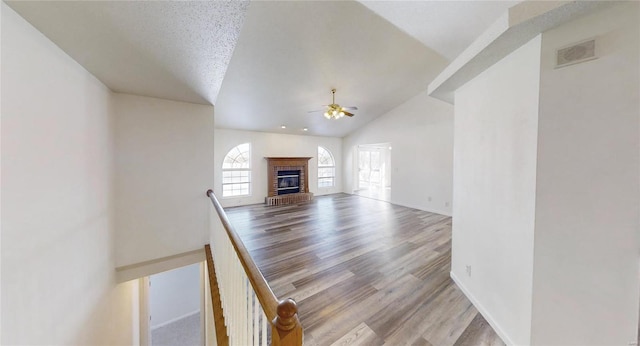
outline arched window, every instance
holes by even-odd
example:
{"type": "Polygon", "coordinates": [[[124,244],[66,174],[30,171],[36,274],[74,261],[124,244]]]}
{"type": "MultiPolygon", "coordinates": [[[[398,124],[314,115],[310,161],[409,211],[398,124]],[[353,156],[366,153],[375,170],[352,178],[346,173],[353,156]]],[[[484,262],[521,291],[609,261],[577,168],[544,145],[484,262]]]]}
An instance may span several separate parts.
{"type": "Polygon", "coordinates": [[[246,196],[250,195],[251,172],[251,147],[250,143],[244,143],[232,148],[227,154],[224,159],[222,167],[222,177],[223,197],[242,196],[246,196]]]}
{"type": "Polygon", "coordinates": [[[330,151],[320,146],[318,148],[318,188],[333,187],[335,183],[335,161],[330,151]]]}

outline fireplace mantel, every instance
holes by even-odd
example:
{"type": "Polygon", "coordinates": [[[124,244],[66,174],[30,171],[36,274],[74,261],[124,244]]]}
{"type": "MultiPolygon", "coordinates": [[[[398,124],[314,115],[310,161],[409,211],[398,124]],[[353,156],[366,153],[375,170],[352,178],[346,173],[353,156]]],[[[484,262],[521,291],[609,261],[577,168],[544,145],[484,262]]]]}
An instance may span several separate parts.
{"type": "Polygon", "coordinates": [[[268,195],[265,202],[269,205],[274,205],[294,203],[311,200],[313,194],[309,193],[308,174],[308,162],[312,157],[264,157],[268,162],[268,168],[267,172],[268,176],[268,195]],[[287,170],[300,170],[300,192],[284,195],[277,195],[278,179],[278,172],[287,170]]]}

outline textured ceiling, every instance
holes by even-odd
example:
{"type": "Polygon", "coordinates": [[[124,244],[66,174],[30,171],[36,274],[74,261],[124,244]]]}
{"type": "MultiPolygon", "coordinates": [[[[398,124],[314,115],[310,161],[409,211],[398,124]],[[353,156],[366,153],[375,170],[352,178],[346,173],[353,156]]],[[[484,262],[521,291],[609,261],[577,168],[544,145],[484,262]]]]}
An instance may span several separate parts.
{"type": "Polygon", "coordinates": [[[523,0],[485,1],[426,0],[418,1],[397,1],[359,1],[364,5],[405,32],[450,60],[455,58],[501,15],[510,7],[523,0]]]}
{"type": "Polygon", "coordinates": [[[446,65],[448,61],[356,1],[252,2],[216,104],[216,127],[342,137],[372,120],[426,89],[427,85],[446,65]],[[329,121],[319,113],[307,115],[307,111],[331,103],[331,87],[337,88],[336,102],[344,106],[359,106],[355,117],[329,121]],[[284,124],[288,128],[283,130],[279,126],[284,124]],[[301,132],[305,126],[309,132],[301,132]]]}
{"type": "Polygon", "coordinates": [[[428,83],[461,51],[493,22],[504,10],[518,1],[399,1],[377,2],[332,1],[233,1],[7,1],[10,6],[114,91],[198,103],[215,104],[216,127],[341,137],[361,127],[427,88],[428,83]],[[355,117],[331,121],[324,119],[320,113],[310,115],[306,112],[331,102],[331,87],[337,88],[336,100],[339,104],[359,106],[355,117]]]}
{"type": "Polygon", "coordinates": [[[133,1],[129,2],[113,1],[6,1],[9,5],[106,85],[113,91],[212,105],[215,101],[245,17],[249,1],[133,1]]]}

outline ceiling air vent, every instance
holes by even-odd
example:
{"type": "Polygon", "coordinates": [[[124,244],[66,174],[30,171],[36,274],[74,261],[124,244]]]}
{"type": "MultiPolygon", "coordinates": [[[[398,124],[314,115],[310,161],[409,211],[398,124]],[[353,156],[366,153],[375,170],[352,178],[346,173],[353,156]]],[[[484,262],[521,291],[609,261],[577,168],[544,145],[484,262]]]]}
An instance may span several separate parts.
{"type": "Polygon", "coordinates": [[[595,51],[595,39],[590,39],[590,40],[579,43],[563,48],[557,50],[556,59],[556,68],[558,68],[582,62],[591,60],[596,58],[595,51]]]}

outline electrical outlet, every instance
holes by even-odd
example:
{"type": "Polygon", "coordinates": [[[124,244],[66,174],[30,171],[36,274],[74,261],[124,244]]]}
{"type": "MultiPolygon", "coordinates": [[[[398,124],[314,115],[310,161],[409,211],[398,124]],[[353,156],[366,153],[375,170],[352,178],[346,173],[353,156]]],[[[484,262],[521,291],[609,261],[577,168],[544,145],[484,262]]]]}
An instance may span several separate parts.
{"type": "Polygon", "coordinates": [[[432,197],[430,196],[428,196],[428,201],[431,202],[432,201],[432,197]]]}
{"type": "Polygon", "coordinates": [[[471,267],[470,265],[466,265],[466,272],[469,277],[471,277],[471,267]]]}
{"type": "Polygon", "coordinates": [[[451,202],[445,202],[445,207],[449,207],[450,203],[451,202]]]}

